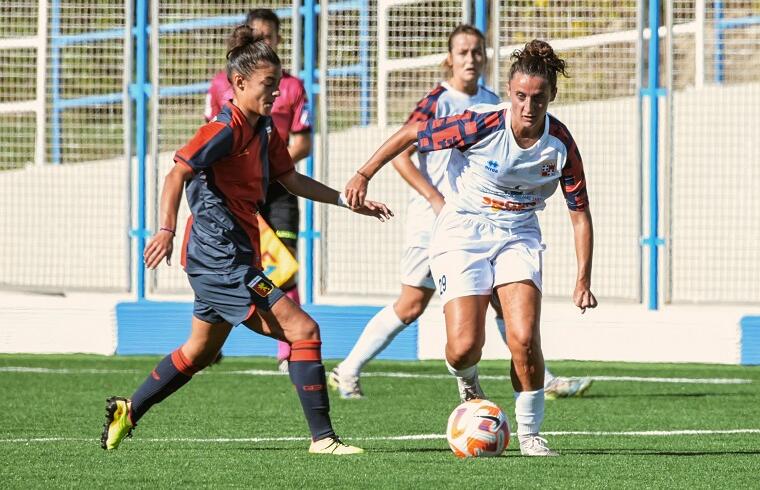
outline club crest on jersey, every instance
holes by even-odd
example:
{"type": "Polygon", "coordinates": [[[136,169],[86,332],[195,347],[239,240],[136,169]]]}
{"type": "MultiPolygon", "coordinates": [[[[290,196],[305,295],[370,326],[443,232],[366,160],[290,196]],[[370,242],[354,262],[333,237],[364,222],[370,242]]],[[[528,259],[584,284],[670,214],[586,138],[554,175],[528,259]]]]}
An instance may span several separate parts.
{"type": "Polygon", "coordinates": [[[493,173],[497,173],[499,169],[499,164],[497,161],[493,160],[489,160],[485,165],[486,169],[491,172],[493,173]]]}
{"type": "Polygon", "coordinates": [[[273,290],[275,286],[264,277],[259,275],[254,278],[248,285],[249,289],[250,288],[260,296],[266,298],[273,290]]]}
{"type": "Polygon", "coordinates": [[[542,164],[541,169],[541,176],[544,177],[551,176],[557,173],[557,160],[552,160],[546,162],[542,164]]]}

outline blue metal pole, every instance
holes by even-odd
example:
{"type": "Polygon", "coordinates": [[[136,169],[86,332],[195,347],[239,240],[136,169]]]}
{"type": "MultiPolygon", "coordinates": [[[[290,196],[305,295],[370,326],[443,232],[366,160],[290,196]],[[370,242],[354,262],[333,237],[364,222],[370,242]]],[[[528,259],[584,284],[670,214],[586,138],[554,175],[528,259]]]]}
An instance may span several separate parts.
{"type": "Polygon", "coordinates": [[[475,27],[485,34],[487,29],[487,0],[475,0],[475,27]]]}
{"type": "Polygon", "coordinates": [[[659,149],[659,109],[658,105],[659,79],[659,66],[660,62],[659,43],[660,5],[658,0],[649,0],[649,26],[650,30],[648,86],[647,95],[650,101],[649,156],[649,192],[650,226],[647,244],[650,248],[649,261],[649,297],[648,306],[650,310],[658,310],[658,248],[660,240],[658,233],[659,223],[658,167],[659,149]]]}
{"type": "MultiPolygon", "coordinates": [[[[304,84],[309,101],[314,106],[314,98],[318,90],[315,90],[315,69],[317,52],[316,47],[316,23],[315,0],[304,0],[304,54],[303,58],[304,68],[304,84]]],[[[304,304],[313,304],[313,298],[314,270],[313,266],[314,238],[315,233],[314,226],[314,209],[312,200],[306,200],[305,207],[305,253],[304,264],[305,268],[304,297],[304,304]]],[[[312,153],[306,158],[306,175],[313,177],[314,169],[312,153]]]]}
{"type": "Polygon", "coordinates": [[[716,41],[714,59],[714,78],[716,83],[723,83],[725,75],[724,73],[725,53],[724,37],[725,37],[724,31],[725,27],[723,26],[724,12],[723,1],[714,1],[714,8],[715,12],[714,17],[714,22],[716,41]]]}
{"type": "Polygon", "coordinates": [[[148,0],[137,0],[135,12],[136,42],[136,64],[135,83],[133,94],[136,103],[135,124],[135,146],[137,161],[137,229],[135,234],[137,241],[136,253],[137,281],[137,301],[145,300],[145,269],[143,259],[146,237],[146,165],[147,143],[147,113],[148,65],[148,0]]]}
{"type": "Polygon", "coordinates": [[[360,38],[359,45],[360,51],[359,56],[359,63],[361,67],[360,91],[360,125],[365,126],[369,125],[370,119],[370,77],[369,54],[369,6],[367,0],[363,0],[360,7],[359,14],[359,32],[360,38]]]}
{"type": "Polygon", "coordinates": [[[61,124],[60,71],[60,64],[61,48],[57,46],[56,41],[61,35],[60,24],[61,9],[60,0],[53,0],[51,4],[51,35],[52,39],[51,54],[51,81],[52,103],[51,126],[51,140],[52,162],[57,165],[61,163],[62,159],[61,154],[61,124]]]}

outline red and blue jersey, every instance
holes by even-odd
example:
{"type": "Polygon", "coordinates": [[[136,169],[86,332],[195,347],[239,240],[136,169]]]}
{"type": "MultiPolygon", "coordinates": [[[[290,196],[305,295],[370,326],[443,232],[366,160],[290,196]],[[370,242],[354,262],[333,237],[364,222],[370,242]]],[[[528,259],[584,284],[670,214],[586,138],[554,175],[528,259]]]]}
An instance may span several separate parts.
{"type": "MultiPolygon", "coordinates": [[[[471,95],[456,89],[448,83],[444,81],[428,93],[419,101],[407,120],[407,124],[415,122],[421,122],[452,115],[460,114],[473,105],[482,103],[493,104],[500,102],[498,96],[483,86],[479,86],[477,92],[471,95]]],[[[431,224],[436,218],[429,201],[413,189],[408,203],[406,224],[405,243],[406,247],[428,247],[430,240],[431,224]]],[[[433,152],[417,154],[417,167],[421,175],[445,197],[449,192],[449,186],[447,178],[447,170],[452,154],[452,149],[433,152]]]]}
{"type": "Polygon", "coordinates": [[[183,243],[182,263],[187,273],[227,273],[242,267],[260,267],[259,235],[257,215],[259,207],[265,202],[268,183],[294,171],[294,164],[270,117],[260,117],[255,127],[251,127],[243,113],[233,103],[227,103],[211,121],[200,128],[190,141],[175,154],[174,161],[189,167],[194,175],[185,185],[186,196],[191,212],[183,243]]]}
{"type": "Polygon", "coordinates": [[[418,137],[418,151],[423,152],[456,149],[464,158],[451,159],[448,172],[451,189],[447,201],[462,210],[483,216],[502,227],[537,226],[538,222],[535,213],[545,207],[545,200],[552,195],[560,183],[569,209],[577,212],[589,206],[582,160],[577,146],[567,127],[551,115],[546,115],[543,132],[537,142],[529,148],[522,148],[517,144],[510,126],[510,110],[506,104],[496,105],[481,104],[472,107],[460,115],[435,119],[419,124],[418,137]]]}

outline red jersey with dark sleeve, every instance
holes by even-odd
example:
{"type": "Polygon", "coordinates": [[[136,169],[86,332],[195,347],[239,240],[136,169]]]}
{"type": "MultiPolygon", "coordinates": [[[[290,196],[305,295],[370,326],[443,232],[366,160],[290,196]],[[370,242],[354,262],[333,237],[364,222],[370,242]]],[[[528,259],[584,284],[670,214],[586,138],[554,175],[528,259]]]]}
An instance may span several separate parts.
{"type": "Polygon", "coordinates": [[[187,273],[228,273],[241,267],[260,267],[259,234],[257,216],[259,206],[265,201],[268,183],[294,171],[294,164],[284,143],[274,128],[270,117],[260,117],[255,128],[250,125],[242,112],[231,103],[227,103],[211,121],[200,128],[193,138],[174,155],[175,162],[189,167],[195,175],[186,183],[185,190],[191,213],[183,243],[182,263],[187,273]]]}
{"type": "MultiPolygon", "coordinates": [[[[289,134],[309,131],[311,127],[311,116],[308,102],[304,86],[301,80],[284,71],[279,85],[280,95],[275,99],[271,116],[281,139],[287,143],[289,139],[289,134]]],[[[234,98],[234,93],[227,76],[226,71],[221,71],[211,81],[207,95],[204,116],[208,122],[219,112],[226,102],[234,98]]]]}

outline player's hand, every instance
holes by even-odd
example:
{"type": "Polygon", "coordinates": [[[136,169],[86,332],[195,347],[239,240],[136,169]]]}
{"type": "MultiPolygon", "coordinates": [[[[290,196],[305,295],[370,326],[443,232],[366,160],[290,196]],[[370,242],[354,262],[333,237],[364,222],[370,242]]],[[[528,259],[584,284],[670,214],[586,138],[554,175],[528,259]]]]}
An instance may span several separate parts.
{"type": "Polygon", "coordinates": [[[576,285],[575,290],[573,294],[573,301],[575,305],[581,309],[581,314],[585,313],[586,308],[595,308],[598,304],[596,299],[594,295],[591,291],[589,287],[579,283],[576,285]]]}
{"type": "Polygon", "coordinates": [[[356,172],[346,185],[344,193],[347,203],[350,208],[356,208],[361,206],[364,204],[369,181],[365,176],[356,172]]]}
{"type": "Polygon", "coordinates": [[[385,204],[368,200],[365,200],[363,205],[349,209],[358,214],[375,217],[383,222],[390,219],[394,215],[391,210],[389,210],[385,204]]]}
{"type": "Polygon", "coordinates": [[[439,214],[445,204],[445,199],[441,194],[437,194],[429,200],[429,202],[436,216],[439,214]]]}
{"type": "Polygon", "coordinates": [[[159,230],[152,238],[146,247],[144,254],[144,260],[145,266],[149,269],[155,269],[165,257],[166,259],[167,265],[171,265],[171,257],[173,250],[173,244],[174,234],[166,230],[159,230]]]}

